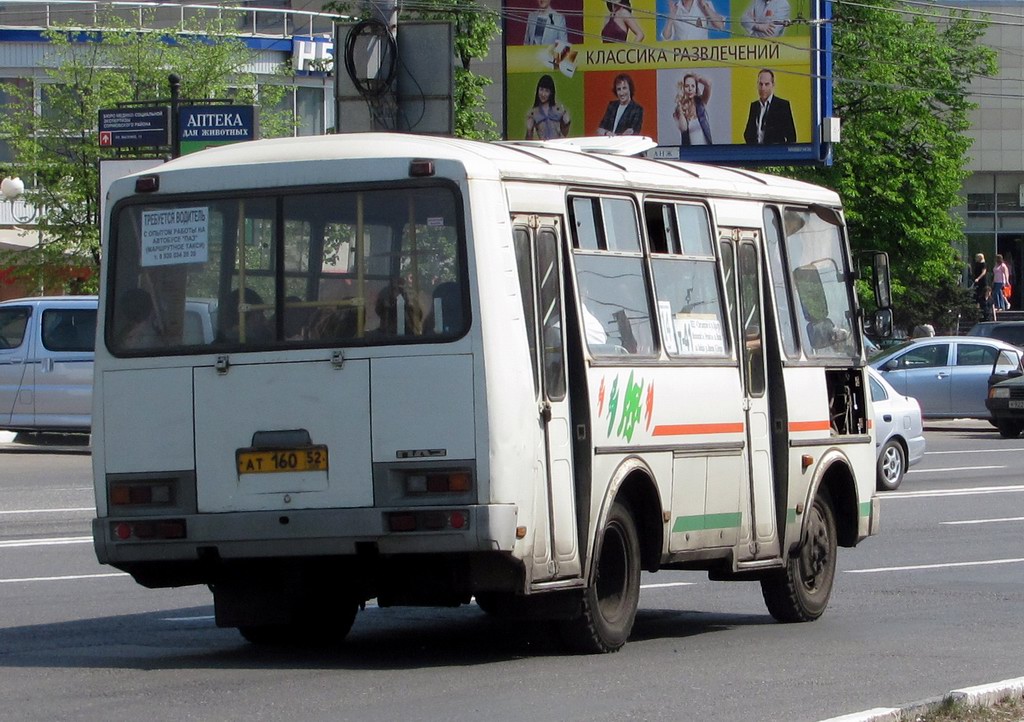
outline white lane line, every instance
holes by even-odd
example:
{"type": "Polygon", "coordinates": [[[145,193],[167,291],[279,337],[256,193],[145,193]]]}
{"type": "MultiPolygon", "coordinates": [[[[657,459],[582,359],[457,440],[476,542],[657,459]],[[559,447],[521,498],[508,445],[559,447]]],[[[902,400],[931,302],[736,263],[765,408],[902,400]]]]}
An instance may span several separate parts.
{"type": "Polygon", "coordinates": [[[964,471],[972,471],[998,469],[1003,469],[1008,467],[1005,465],[988,465],[984,466],[953,467],[932,469],[933,468],[924,469],[920,468],[907,471],[908,474],[915,473],[951,472],[964,471]]]}
{"type": "Polygon", "coordinates": [[[11,540],[0,541],[0,548],[15,548],[41,546],[62,545],[92,543],[94,539],[90,536],[85,536],[81,537],[51,538],[11,540]]]}
{"type": "Polygon", "coordinates": [[[1007,485],[1003,486],[995,486],[930,490],[886,492],[880,495],[883,500],[899,498],[914,498],[948,496],[978,495],[1000,493],[1016,493],[1024,491],[1024,485],[1007,485]]]}
{"type": "Polygon", "coordinates": [[[995,453],[1018,452],[1024,452],[1024,448],[1009,448],[999,447],[1001,448],[985,449],[956,450],[940,451],[926,451],[925,456],[936,455],[964,454],[979,453],[990,454],[995,453]]]}
{"type": "Polygon", "coordinates": [[[84,512],[95,513],[95,507],[82,507],[78,508],[65,508],[43,509],[9,510],[0,510],[0,515],[44,514],[57,513],[79,513],[84,512]]]}
{"type": "Polygon", "coordinates": [[[846,570],[847,573],[861,574],[882,572],[903,571],[979,566],[1024,563],[1024,558],[1009,558],[1007,559],[1000,559],[970,562],[957,562],[933,564],[872,568],[864,569],[846,570]]]}
{"type": "Polygon", "coordinates": [[[0,584],[7,583],[44,582],[53,581],[60,581],[122,577],[130,577],[127,573],[118,572],[118,573],[89,574],[85,575],[73,575],[27,578],[0,579],[0,584]]]}
{"type": "Polygon", "coordinates": [[[943,525],[967,525],[993,523],[1006,522],[1024,521],[1024,517],[1011,517],[1009,518],[983,519],[939,522],[943,525]]]}
{"type": "Polygon", "coordinates": [[[676,587],[696,585],[696,582],[674,582],[672,583],[642,584],[640,588],[642,589],[652,589],[676,587]]]}
{"type": "Polygon", "coordinates": [[[201,615],[203,616],[181,617],[167,617],[161,618],[161,621],[170,622],[188,622],[207,621],[211,621],[215,619],[215,615],[201,615]]]}

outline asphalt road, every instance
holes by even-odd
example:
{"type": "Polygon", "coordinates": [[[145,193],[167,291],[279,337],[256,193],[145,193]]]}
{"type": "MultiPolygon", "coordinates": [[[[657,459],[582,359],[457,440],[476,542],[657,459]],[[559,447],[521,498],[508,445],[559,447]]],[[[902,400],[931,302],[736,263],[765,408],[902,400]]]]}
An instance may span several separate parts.
{"type": "Polygon", "coordinates": [[[774,720],[813,721],[876,707],[896,706],[962,687],[1024,675],[1021,600],[1024,596],[1024,479],[1024,440],[1002,440],[986,423],[944,422],[927,426],[929,452],[897,491],[883,496],[883,534],[840,554],[840,570],[829,611],[814,624],[780,625],[767,616],[757,585],[710,582],[700,573],[663,572],[644,576],[640,611],[630,643],[619,654],[579,658],[563,654],[544,625],[499,624],[473,606],[456,609],[365,609],[344,646],[332,651],[269,651],[248,645],[233,631],[214,627],[210,592],[202,588],[148,590],[94,560],[89,533],[92,505],[90,457],[79,448],[33,454],[0,442],[0,708],[0,719],[349,720],[774,720]]]}

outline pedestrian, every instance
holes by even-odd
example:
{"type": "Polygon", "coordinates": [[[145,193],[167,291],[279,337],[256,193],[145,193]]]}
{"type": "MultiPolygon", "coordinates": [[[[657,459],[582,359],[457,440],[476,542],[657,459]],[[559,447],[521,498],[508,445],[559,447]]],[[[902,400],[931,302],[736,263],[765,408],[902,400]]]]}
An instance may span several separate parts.
{"type": "Polygon", "coordinates": [[[988,274],[985,258],[983,253],[977,253],[972,268],[972,276],[974,295],[975,299],[982,311],[984,311],[984,307],[983,303],[985,296],[985,288],[991,291],[990,284],[990,278],[988,274]]]}
{"type": "Polygon", "coordinates": [[[1007,289],[1009,284],[1009,269],[1001,254],[996,254],[994,263],[992,288],[996,312],[1009,309],[1009,304],[1005,289],[1007,289]]]}
{"type": "Polygon", "coordinates": [[[995,315],[995,302],[993,296],[992,287],[986,285],[983,288],[982,299],[979,304],[983,321],[992,321],[996,320],[995,315]]]}

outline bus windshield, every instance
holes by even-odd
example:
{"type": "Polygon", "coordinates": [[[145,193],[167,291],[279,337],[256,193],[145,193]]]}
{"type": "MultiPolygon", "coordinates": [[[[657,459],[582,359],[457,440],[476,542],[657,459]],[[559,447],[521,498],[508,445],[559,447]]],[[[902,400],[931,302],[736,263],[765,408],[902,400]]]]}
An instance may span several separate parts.
{"type": "Polygon", "coordinates": [[[193,353],[207,350],[248,350],[302,346],[366,345],[444,340],[463,335],[468,319],[459,201],[451,186],[419,186],[407,188],[384,187],[324,192],[278,193],[125,204],[116,211],[113,222],[111,283],[106,343],[117,355],[193,353]]]}
{"type": "Polygon", "coordinates": [[[850,359],[858,354],[854,330],[856,326],[850,292],[850,283],[840,227],[805,209],[786,208],[784,218],[791,271],[797,299],[798,321],[802,343],[808,357],[850,359]]]}

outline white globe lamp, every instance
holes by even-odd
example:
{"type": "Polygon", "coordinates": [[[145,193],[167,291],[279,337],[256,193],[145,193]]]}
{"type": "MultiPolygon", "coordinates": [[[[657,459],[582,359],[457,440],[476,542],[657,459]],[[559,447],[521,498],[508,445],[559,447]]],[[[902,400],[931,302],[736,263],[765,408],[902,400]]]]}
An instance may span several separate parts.
{"type": "Polygon", "coordinates": [[[0,192],[6,200],[14,200],[23,194],[25,186],[23,181],[17,177],[5,177],[0,183],[0,192]]]}

